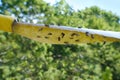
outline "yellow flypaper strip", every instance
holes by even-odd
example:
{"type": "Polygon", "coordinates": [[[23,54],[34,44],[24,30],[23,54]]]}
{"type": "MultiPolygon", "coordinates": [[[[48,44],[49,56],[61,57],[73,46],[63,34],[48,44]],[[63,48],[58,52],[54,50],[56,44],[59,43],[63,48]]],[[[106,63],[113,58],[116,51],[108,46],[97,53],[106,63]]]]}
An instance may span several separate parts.
{"type": "Polygon", "coordinates": [[[103,42],[120,42],[120,32],[106,31],[90,29],[82,28],[74,28],[66,26],[49,25],[39,24],[32,24],[16,22],[12,19],[14,18],[9,17],[9,18],[7,17],[6,19],[6,16],[2,16],[0,15],[0,21],[1,21],[0,24],[0,30],[3,30],[7,32],[13,32],[26,37],[31,39],[34,40],[44,43],[57,44],[75,44],[86,43],[103,42]],[[5,19],[3,21],[1,19],[5,19]],[[7,24],[2,24],[5,23],[7,24]],[[6,28],[3,28],[4,27],[6,28]]]}
{"type": "Polygon", "coordinates": [[[9,16],[5,16],[0,14],[0,30],[2,30],[8,32],[12,32],[12,26],[15,19],[13,17],[9,16]]]}

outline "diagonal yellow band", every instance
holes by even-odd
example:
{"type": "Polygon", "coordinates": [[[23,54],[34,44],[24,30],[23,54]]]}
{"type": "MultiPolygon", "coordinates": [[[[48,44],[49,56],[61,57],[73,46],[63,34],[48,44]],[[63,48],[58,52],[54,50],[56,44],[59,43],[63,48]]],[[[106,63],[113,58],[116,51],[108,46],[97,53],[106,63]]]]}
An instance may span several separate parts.
{"type": "MultiPolygon", "coordinates": [[[[107,36],[106,34],[110,31],[102,31],[98,30],[99,32],[101,32],[97,34],[98,33],[93,34],[92,31],[91,33],[89,28],[88,32],[82,31],[85,30],[85,29],[82,30],[83,29],[79,29],[73,30],[76,28],[68,27],[71,29],[67,29],[67,27],[62,28],[62,26],[57,27],[56,25],[54,28],[54,25],[52,26],[37,24],[39,25],[31,24],[24,23],[16,22],[18,23],[14,23],[14,33],[16,33],[31,39],[37,41],[41,42],[42,43],[58,44],[73,44],[88,43],[103,42],[103,43],[108,42],[119,42],[120,40],[120,38],[115,37],[111,35],[112,36],[107,36]],[[104,33],[103,32],[105,33],[103,35],[101,34],[100,33],[104,33]],[[81,31],[77,31],[77,30],[81,30],[81,31]]],[[[110,32],[110,33],[118,35],[119,33],[120,35],[120,33],[116,32],[110,32]]]]}
{"type": "Polygon", "coordinates": [[[75,28],[64,26],[47,25],[37,24],[31,24],[25,23],[15,22],[15,19],[12,17],[1,15],[0,16],[0,30],[2,30],[8,32],[13,32],[22,36],[24,36],[33,40],[35,40],[43,43],[58,44],[73,44],[88,43],[103,42],[103,43],[108,42],[120,42],[120,32],[108,31],[97,30],[91,29],[79,28],[75,28]]]}

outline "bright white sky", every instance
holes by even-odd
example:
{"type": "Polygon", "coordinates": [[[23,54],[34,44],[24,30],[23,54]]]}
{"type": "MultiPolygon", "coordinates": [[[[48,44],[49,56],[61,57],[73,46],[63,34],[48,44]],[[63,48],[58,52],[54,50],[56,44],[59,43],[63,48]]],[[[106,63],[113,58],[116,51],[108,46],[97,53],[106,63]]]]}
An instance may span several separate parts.
{"type": "MultiPolygon", "coordinates": [[[[66,0],[66,1],[74,10],[78,10],[79,9],[80,10],[85,8],[86,7],[94,6],[95,5],[101,8],[102,9],[109,11],[112,11],[113,13],[118,15],[119,17],[120,15],[120,0],[66,0]]],[[[54,3],[61,0],[43,0],[52,4],[56,4],[54,3]]]]}

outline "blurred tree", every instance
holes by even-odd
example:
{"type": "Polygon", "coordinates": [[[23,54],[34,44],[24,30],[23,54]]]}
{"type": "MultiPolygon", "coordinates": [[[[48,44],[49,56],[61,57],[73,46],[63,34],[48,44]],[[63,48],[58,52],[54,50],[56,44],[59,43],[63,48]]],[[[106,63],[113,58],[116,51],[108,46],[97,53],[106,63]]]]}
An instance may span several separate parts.
{"type": "MultiPolygon", "coordinates": [[[[55,45],[40,43],[33,41],[15,34],[8,33],[4,32],[0,32],[0,80],[19,80],[23,79],[34,80],[84,80],[119,80],[120,78],[120,53],[119,55],[120,50],[119,43],[109,43],[105,44],[101,43],[90,44],[68,45],[55,45]]],[[[111,12],[108,12],[104,10],[102,10],[96,6],[91,7],[84,10],[79,11],[75,11],[67,4],[65,0],[61,0],[54,5],[52,6],[42,0],[9,0],[1,0],[0,11],[1,14],[16,16],[20,21],[25,22],[33,23],[33,22],[49,24],[65,25],[66,26],[81,27],[93,28],[97,29],[112,30],[118,31],[120,30],[120,26],[119,22],[120,18],[116,15],[111,12]]]]}

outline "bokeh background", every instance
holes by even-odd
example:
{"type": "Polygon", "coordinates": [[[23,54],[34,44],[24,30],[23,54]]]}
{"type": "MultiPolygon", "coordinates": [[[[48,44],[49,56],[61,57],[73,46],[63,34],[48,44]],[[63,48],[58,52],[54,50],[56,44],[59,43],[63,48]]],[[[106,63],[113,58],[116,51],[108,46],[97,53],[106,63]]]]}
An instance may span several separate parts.
{"type": "MultiPolygon", "coordinates": [[[[88,44],[68,45],[60,45],[40,43],[21,36],[16,34],[3,32],[4,31],[0,31],[0,80],[120,80],[120,42],[108,43],[105,44],[101,43],[88,44]]],[[[116,31],[120,31],[120,17],[112,12],[113,11],[107,11],[102,9],[97,6],[95,6],[87,7],[81,10],[76,10],[71,7],[65,0],[60,0],[53,5],[42,0],[1,0],[0,3],[0,14],[9,15],[18,18],[20,22],[36,23],[43,24],[51,24],[68,26],[79,27],[91,28],[96,29],[109,30],[116,31]]]]}

